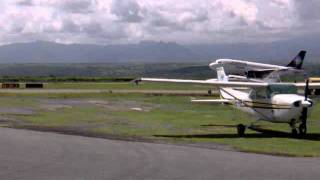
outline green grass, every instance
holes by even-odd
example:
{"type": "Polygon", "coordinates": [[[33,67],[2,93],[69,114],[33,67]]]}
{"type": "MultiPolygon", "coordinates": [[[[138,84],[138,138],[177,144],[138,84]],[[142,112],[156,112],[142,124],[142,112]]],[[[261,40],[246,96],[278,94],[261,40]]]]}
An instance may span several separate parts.
{"type": "Polygon", "coordinates": [[[309,134],[306,139],[299,139],[291,138],[289,134],[290,130],[289,126],[285,124],[259,123],[263,128],[274,131],[273,133],[260,133],[250,130],[246,131],[246,137],[240,139],[236,134],[236,130],[234,126],[239,123],[249,124],[254,119],[245,114],[228,106],[215,105],[190,104],[190,97],[162,96],[141,95],[133,94],[128,95],[122,94],[87,94],[73,95],[69,94],[47,95],[10,95],[2,94],[0,97],[0,110],[4,108],[28,109],[32,109],[34,113],[24,116],[20,114],[2,112],[0,115],[4,117],[9,117],[15,121],[8,122],[7,126],[13,126],[65,128],[74,129],[85,132],[94,133],[124,137],[133,137],[158,141],[163,141],[185,143],[216,143],[231,146],[241,151],[296,156],[320,156],[320,122],[317,120],[320,115],[320,105],[317,104],[309,121],[309,134]],[[50,101],[59,102],[72,100],[87,103],[74,103],[68,106],[50,110],[45,108],[46,102],[50,101]],[[130,108],[140,107],[147,111],[135,111],[130,108]],[[91,101],[108,102],[107,104],[95,104],[91,101]]]}

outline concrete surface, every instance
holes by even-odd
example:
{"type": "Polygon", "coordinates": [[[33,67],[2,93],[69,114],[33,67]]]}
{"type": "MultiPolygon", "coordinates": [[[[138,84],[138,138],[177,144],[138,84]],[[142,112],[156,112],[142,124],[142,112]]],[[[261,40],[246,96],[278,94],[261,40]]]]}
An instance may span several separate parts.
{"type": "Polygon", "coordinates": [[[111,180],[115,179],[124,180],[141,180],[145,179],[149,180],[180,179],[186,180],[225,179],[243,179],[247,180],[254,179],[288,179],[292,180],[297,179],[319,179],[320,175],[320,158],[290,158],[226,151],[214,150],[170,145],[117,141],[93,138],[20,130],[0,128],[0,180],[10,179],[39,180],[56,179],[77,180],[106,179],[111,180]]]}

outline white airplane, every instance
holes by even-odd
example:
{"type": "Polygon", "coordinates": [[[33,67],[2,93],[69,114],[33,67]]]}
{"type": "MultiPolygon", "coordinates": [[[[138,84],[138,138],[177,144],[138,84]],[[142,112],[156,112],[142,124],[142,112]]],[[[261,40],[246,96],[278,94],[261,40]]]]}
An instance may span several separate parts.
{"type": "MultiPolygon", "coordinates": [[[[218,80],[197,80],[175,79],[142,78],[135,81],[150,82],[185,83],[198,84],[211,85],[219,88],[221,97],[221,99],[192,100],[192,102],[203,103],[220,103],[232,105],[241,110],[255,116],[259,120],[263,120],[275,123],[288,123],[292,130],[292,134],[295,136],[299,135],[304,136],[307,131],[307,118],[311,111],[314,105],[314,102],[308,98],[308,93],[309,87],[316,88],[320,88],[320,83],[309,83],[307,80],[306,83],[278,83],[256,82],[234,82],[228,81],[228,77],[225,73],[223,67],[218,67],[217,72],[218,80]],[[304,88],[305,92],[304,96],[298,94],[298,88],[304,88]],[[300,123],[299,127],[295,126],[300,123]]],[[[238,136],[243,136],[247,127],[240,123],[237,127],[238,136]]]]}
{"type": "Polygon", "coordinates": [[[303,72],[302,70],[303,61],[306,55],[306,51],[300,51],[298,55],[286,66],[283,66],[268,64],[252,62],[240,60],[226,59],[219,59],[209,65],[211,69],[215,70],[219,67],[223,67],[229,75],[230,80],[237,81],[247,81],[258,82],[262,80],[265,81],[273,81],[271,82],[279,81],[280,76],[286,74],[290,74],[294,73],[295,74],[303,72]]]}

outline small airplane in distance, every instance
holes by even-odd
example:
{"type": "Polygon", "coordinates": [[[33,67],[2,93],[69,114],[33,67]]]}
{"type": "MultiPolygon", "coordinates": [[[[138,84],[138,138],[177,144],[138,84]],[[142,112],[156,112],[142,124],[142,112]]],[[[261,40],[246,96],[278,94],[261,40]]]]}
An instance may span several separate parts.
{"type": "MultiPolygon", "coordinates": [[[[256,117],[259,120],[268,121],[274,123],[285,123],[289,124],[292,130],[292,134],[295,136],[300,135],[302,138],[307,132],[307,119],[314,105],[314,101],[308,98],[308,92],[310,87],[315,88],[320,88],[320,83],[309,83],[308,79],[305,83],[279,83],[257,82],[233,82],[229,81],[228,76],[225,74],[223,66],[222,67],[217,68],[217,80],[197,80],[175,79],[142,78],[135,81],[150,82],[185,83],[211,85],[219,88],[221,99],[208,99],[192,100],[192,102],[201,103],[216,103],[232,105],[237,108],[256,117]],[[304,88],[304,96],[298,94],[298,88],[304,88]],[[296,125],[300,123],[298,129],[296,125]]],[[[246,126],[240,123],[237,127],[238,136],[243,136],[245,132],[246,126]]]]}
{"type": "Polygon", "coordinates": [[[215,70],[219,67],[223,67],[229,75],[229,79],[235,81],[253,81],[251,82],[267,81],[274,82],[279,81],[279,76],[281,75],[293,73],[299,73],[303,72],[302,69],[303,62],[307,52],[303,50],[299,52],[299,53],[287,66],[283,66],[268,64],[252,62],[240,60],[226,59],[219,59],[209,65],[211,69],[215,70]]]}

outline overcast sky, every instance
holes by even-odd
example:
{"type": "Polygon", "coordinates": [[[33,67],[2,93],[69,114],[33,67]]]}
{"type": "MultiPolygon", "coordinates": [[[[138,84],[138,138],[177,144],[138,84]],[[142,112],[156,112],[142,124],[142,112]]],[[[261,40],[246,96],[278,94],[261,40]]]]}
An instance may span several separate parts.
{"type": "Polygon", "coordinates": [[[259,42],[272,41],[291,38],[318,33],[320,29],[320,0],[0,0],[0,44],[41,40],[69,43],[85,43],[104,44],[135,43],[143,40],[172,41],[184,44],[215,43],[259,42]]]}

